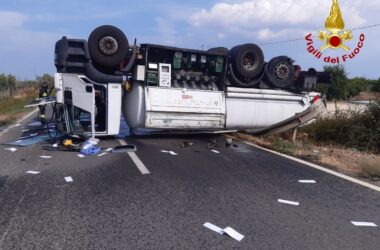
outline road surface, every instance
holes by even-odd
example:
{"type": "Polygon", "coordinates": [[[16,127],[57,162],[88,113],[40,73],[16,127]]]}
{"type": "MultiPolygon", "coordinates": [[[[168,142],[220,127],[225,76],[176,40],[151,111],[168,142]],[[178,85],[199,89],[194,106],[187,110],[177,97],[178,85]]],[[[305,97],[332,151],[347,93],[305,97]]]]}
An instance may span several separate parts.
{"type": "MultiPolygon", "coordinates": [[[[245,144],[235,141],[236,146],[226,147],[224,135],[213,136],[161,136],[127,137],[126,142],[135,144],[138,148],[135,157],[125,153],[79,158],[75,152],[49,152],[42,149],[46,143],[20,148],[14,152],[4,150],[10,146],[0,145],[0,249],[377,249],[380,245],[380,231],[378,227],[356,227],[350,221],[372,222],[380,226],[380,193],[370,189],[245,144]],[[229,226],[245,236],[240,242],[226,235],[221,235],[202,226],[206,221],[223,228],[229,226]],[[278,199],[300,202],[298,206],[278,203],[278,199]],[[217,142],[214,152],[207,146],[214,138],[217,142]],[[192,146],[180,148],[182,141],[192,141],[192,146]],[[301,180],[316,180],[316,184],[299,184],[301,180]],[[37,175],[25,174],[29,170],[41,172],[37,175]],[[66,182],[64,177],[72,176],[73,182],[66,182]],[[53,157],[47,160],[39,157],[43,155],[53,157]],[[150,172],[144,174],[143,167],[150,172]]],[[[20,132],[26,127],[22,125],[11,129],[0,137],[0,143],[11,141],[31,132],[20,132]]],[[[101,146],[105,148],[116,146],[123,142],[116,139],[101,140],[101,146]]]]}

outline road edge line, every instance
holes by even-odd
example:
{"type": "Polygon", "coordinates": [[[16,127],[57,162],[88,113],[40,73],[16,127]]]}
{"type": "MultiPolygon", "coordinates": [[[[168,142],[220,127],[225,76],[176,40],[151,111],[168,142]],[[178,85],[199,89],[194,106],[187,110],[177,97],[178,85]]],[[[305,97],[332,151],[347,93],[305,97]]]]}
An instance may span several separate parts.
{"type": "MultiPolygon", "coordinates": [[[[144,164],[140,159],[135,152],[127,152],[131,159],[135,164],[138,169],[141,173],[141,174],[145,175],[150,174],[150,172],[144,164]]],[[[123,139],[118,139],[118,140],[121,145],[127,145],[127,142],[123,139]]]]}
{"type": "Polygon", "coordinates": [[[0,137],[7,133],[10,129],[14,128],[17,125],[21,123],[25,120],[31,116],[40,109],[36,109],[32,111],[17,121],[13,124],[8,127],[3,131],[0,132],[0,137]]]}
{"type": "Polygon", "coordinates": [[[329,169],[318,165],[316,164],[305,161],[292,156],[287,155],[273,150],[268,149],[247,141],[237,138],[233,136],[227,136],[229,137],[246,144],[256,148],[260,149],[291,160],[324,172],[335,176],[346,180],[366,187],[376,191],[380,192],[380,187],[360,180],[346,175],[329,169]]]}

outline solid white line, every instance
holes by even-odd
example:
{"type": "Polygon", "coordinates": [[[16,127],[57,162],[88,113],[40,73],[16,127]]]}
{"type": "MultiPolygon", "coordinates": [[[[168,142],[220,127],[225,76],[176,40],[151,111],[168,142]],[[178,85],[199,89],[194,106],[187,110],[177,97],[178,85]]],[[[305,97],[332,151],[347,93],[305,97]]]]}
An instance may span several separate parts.
{"type": "Polygon", "coordinates": [[[361,222],[351,221],[352,224],[359,227],[377,227],[377,225],[375,223],[371,222],[361,222]]]}
{"type": "Polygon", "coordinates": [[[281,203],[290,205],[299,206],[299,202],[290,201],[281,199],[278,199],[278,202],[281,203]]]}
{"type": "Polygon", "coordinates": [[[15,123],[16,124],[11,125],[3,131],[1,133],[0,131],[0,136],[1,136],[8,132],[10,129],[20,126],[19,124],[20,124],[25,120],[31,116],[36,112],[39,110],[37,109],[33,111],[22,118],[15,123]]]}
{"type": "MultiPolygon", "coordinates": [[[[135,153],[136,152],[127,152],[130,157],[135,164],[139,170],[143,175],[150,174],[149,170],[146,167],[143,163],[135,153]]],[[[123,139],[118,139],[119,143],[124,146],[125,145],[127,145],[127,142],[123,139]]]]}
{"type": "Polygon", "coordinates": [[[319,170],[324,172],[335,176],[346,180],[366,187],[376,191],[380,192],[380,187],[360,180],[334,171],[320,166],[312,163],[307,162],[303,160],[290,156],[281,153],[268,149],[264,148],[253,143],[242,140],[235,137],[231,137],[241,142],[246,144],[260,149],[283,157],[297,162],[308,166],[319,170]]]}

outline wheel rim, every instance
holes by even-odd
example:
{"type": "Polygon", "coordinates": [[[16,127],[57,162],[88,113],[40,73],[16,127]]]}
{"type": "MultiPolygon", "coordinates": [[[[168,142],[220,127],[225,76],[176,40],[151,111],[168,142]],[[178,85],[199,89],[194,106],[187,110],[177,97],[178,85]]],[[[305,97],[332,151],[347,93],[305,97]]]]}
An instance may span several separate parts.
{"type": "Polygon", "coordinates": [[[249,71],[250,71],[254,70],[254,66],[256,61],[256,58],[254,54],[249,52],[250,53],[246,53],[243,57],[243,65],[244,69],[245,69],[249,71]]]}
{"type": "Polygon", "coordinates": [[[281,63],[277,65],[276,64],[275,73],[276,77],[281,80],[283,80],[287,78],[288,78],[290,71],[288,65],[285,64],[285,63],[281,63]]]}
{"type": "Polygon", "coordinates": [[[118,49],[118,43],[115,38],[114,38],[110,36],[106,36],[102,38],[101,38],[99,42],[99,49],[103,54],[111,56],[115,54],[117,54],[116,53],[118,49]]]}

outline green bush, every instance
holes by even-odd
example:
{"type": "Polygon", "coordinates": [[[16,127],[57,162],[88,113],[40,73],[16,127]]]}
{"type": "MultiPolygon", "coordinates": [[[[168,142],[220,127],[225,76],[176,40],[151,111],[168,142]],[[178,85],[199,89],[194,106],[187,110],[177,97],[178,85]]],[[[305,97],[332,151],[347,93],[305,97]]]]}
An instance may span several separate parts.
{"type": "Polygon", "coordinates": [[[316,142],[342,145],[346,147],[353,148],[364,151],[370,151],[376,153],[380,153],[380,104],[373,104],[364,111],[356,110],[345,111],[338,114],[334,117],[321,118],[313,124],[304,127],[302,130],[308,134],[310,138],[316,142]]]}

